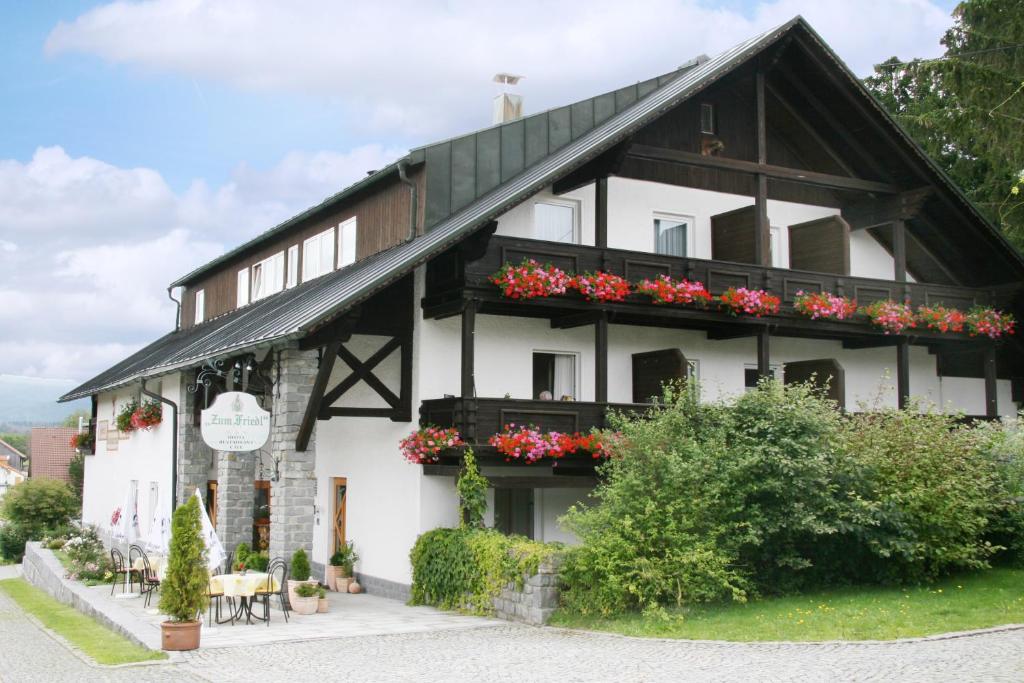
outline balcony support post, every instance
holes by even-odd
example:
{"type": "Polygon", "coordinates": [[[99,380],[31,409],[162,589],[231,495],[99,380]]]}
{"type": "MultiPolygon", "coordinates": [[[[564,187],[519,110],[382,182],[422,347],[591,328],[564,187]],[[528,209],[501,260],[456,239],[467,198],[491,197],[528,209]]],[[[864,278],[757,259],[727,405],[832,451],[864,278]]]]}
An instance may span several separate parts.
{"type": "Polygon", "coordinates": [[[996,349],[994,345],[989,345],[983,352],[984,377],[985,395],[986,417],[991,418],[996,418],[999,416],[997,394],[997,374],[996,349]]]}
{"type": "Polygon", "coordinates": [[[468,300],[465,305],[462,312],[461,329],[461,398],[472,398],[475,394],[475,327],[476,313],[480,303],[476,300],[468,300]]]}
{"type": "Polygon", "coordinates": [[[901,410],[908,406],[910,394],[910,347],[909,343],[906,339],[902,339],[897,344],[897,384],[898,406],[901,410]]]}
{"type": "MultiPolygon", "coordinates": [[[[767,209],[768,177],[762,172],[755,175],[755,219],[754,260],[758,265],[771,266],[770,239],[770,229],[767,209]]],[[[757,163],[761,165],[767,164],[767,144],[766,121],[765,88],[765,74],[763,68],[759,67],[755,77],[756,127],[757,153],[757,163]]]]}
{"type": "Polygon", "coordinates": [[[595,322],[595,401],[600,403],[607,402],[608,398],[608,321],[607,314],[603,313],[595,322]]]}
{"type": "Polygon", "coordinates": [[[757,332],[757,371],[759,379],[770,376],[770,335],[768,329],[765,328],[757,332]]]}
{"type": "MultiPolygon", "coordinates": [[[[906,252],[906,238],[905,221],[898,219],[892,222],[892,243],[894,267],[894,280],[900,283],[906,283],[907,279],[906,252]]],[[[903,297],[906,297],[906,285],[904,284],[899,287],[903,297]]]]}
{"type": "Polygon", "coordinates": [[[595,246],[601,248],[607,248],[608,244],[608,178],[605,176],[598,178],[595,182],[595,246]]]}

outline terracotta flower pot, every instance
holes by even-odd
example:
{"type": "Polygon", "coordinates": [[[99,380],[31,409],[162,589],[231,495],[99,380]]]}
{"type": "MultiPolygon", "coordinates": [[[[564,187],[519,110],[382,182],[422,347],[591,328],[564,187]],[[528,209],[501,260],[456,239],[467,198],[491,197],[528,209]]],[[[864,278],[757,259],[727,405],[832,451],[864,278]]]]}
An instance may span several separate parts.
{"type": "Polygon", "coordinates": [[[289,601],[292,605],[299,596],[295,592],[296,587],[304,583],[315,585],[318,583],[315,579],[311,579],[304,581],[297,581],[289,578],[287,582],[288,586],[288,593],[289,601]]]}
{"type": "Polygon", "coordinates": [[[353,579],[349,584],[348,588],[348,592],[354,594],[362,593],[363,589],[361,585],[357,581],[353,579]]]}
{"type": "Polygon", "coordinates": [[[317,611],[319,613],[324,613],[328,612],[329,602],[327,598],[318,598],[318,602],[317,611]]]}
{"type": "Polygon", "coordinates": [[[349,591],[349,587],[351,583],[354,579],[350,577],[346,576],[338,576],[336,579],[336,590],[342,593],[346,593],[349,591]]]}
{"type": "Polygon", "coordinates": [[[345,568],[328,565],[325,571],[325,582],[329,590],[345,592],[344,588],[339,587],[341,579],[348,578],[349,574],[345,568]]]}
{"type": "Polygon", "coordinates": [[[200,642],[200,630],[201,626],[199,621],[185,622],[177,622],[165,621],[161,623],[162,639],[162,649],[166,651],[186,651],[198,649],[200,642]]]}
{"type": "Polygon", "coordinates": [[[318,596],[304,597],[297,596],[291,603],[292,611],[298,614],[305,615],[310,615],[317,612],[319,600],[318,596]]]}

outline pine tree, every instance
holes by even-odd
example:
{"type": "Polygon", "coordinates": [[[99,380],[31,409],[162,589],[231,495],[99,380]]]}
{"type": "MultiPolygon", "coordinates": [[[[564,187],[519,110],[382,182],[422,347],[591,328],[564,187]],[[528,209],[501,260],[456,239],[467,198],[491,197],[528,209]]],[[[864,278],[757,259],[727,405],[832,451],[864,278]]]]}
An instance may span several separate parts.
{"type": "Polygon", "coordinates": [[[195,621],[208,604],[208,591],[209,577],[206,562],[206,551],[202,536],[200,511],[197,497],[190,496],[188,502],[176,509],[173,516],[167,570],[161,583],[159,609],[176,622],[195,621]]]}

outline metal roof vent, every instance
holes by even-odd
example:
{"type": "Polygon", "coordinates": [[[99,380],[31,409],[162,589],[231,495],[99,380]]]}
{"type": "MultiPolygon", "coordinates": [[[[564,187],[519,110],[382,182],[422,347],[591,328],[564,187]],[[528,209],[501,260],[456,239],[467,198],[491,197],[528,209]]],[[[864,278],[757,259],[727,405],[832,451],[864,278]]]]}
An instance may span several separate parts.
{"type": "MultiPolygon", "coordinates": [[[[523,117],[523,99],[521,95],[506,92],[502,92],[493,99],[493,118],[492,123],[499,124],[515,120],[523,117]]],[[[516,86],[523,76],[506,73],[498,73],[493,78],[493,82],[508,86],[516,86]]]]}

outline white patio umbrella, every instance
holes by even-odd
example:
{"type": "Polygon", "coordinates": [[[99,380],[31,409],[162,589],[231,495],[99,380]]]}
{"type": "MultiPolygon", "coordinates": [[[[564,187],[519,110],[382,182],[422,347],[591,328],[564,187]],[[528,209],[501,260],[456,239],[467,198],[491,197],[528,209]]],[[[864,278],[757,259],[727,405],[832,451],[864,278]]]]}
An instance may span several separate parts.
{"type": "Polygon", "coordinates": [[[153,516],[150,522],[150,527],[145,542],[147,549],[155,553],[167,556],[169,549],[171,516],[169,500],[165,502],[163,497],[157,496],[157,503],[154,507],[153,516]]]}
{"type": "Polygon", "coordinates": [[[203,500],[198,488],[194,492],[198,500],[201,513],[201,518],[202,532],[207,551],[207,566],[212,571],[216,570],[226,558],[226,554],[207,513],[203,500]]]}
{"type": "Polygon", "coordinates": [[[137,497],[137,487],[130,482],[125,498],[118,521],[114,530],[116,538],[129,544],[135,543],[140,538],[140,531],[138,518],[137,497]]]}

